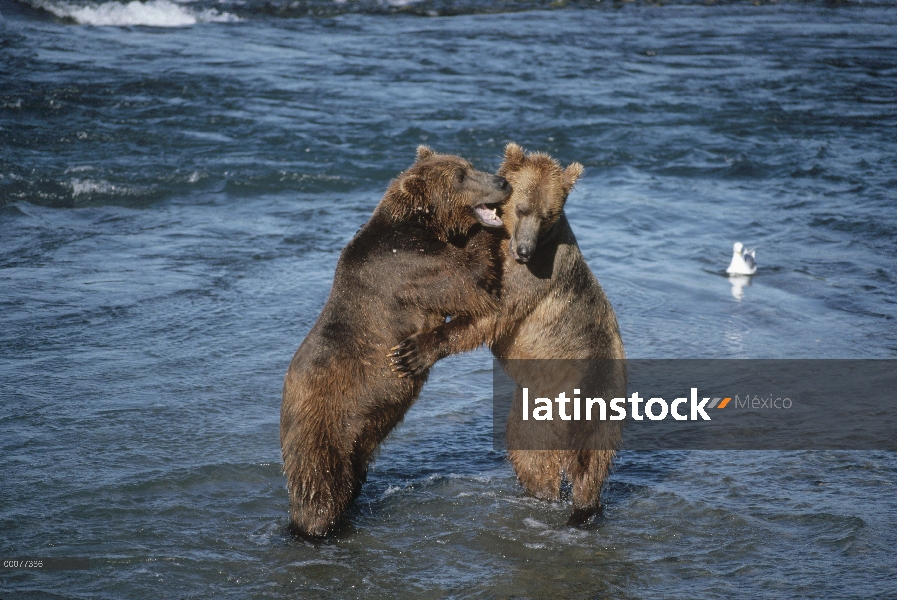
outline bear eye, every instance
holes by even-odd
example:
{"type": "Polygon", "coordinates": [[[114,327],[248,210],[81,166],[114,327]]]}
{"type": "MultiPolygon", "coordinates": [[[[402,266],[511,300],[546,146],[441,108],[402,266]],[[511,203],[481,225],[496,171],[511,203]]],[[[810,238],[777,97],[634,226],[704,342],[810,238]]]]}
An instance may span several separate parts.
{"type": "Polygon", "coordinates": [[[464,182],[466,177],[466,173],[462,170],[458,171],[456,176],[459,183],[463,183],[464,182]]]}

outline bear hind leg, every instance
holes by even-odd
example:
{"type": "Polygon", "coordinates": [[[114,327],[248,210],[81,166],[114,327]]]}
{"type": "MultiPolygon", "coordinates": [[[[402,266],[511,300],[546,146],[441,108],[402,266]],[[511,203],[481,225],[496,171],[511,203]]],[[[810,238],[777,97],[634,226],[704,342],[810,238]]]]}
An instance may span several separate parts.
{"type": "Polygon", "coordinates": [[[602,508],[600,500],[601,492],[610,470],[615,450],[586,450],[570,451],[567,456],[565,468],[566,475],[572,487],[573,510],[567,524],[571,526],[579,526],[590,520],[594,515],[599,514],[602,508]]]}
{"type": "Polygon", "coordinates": [[[562,473],[560,459],[557,451],[545,450],[509,450],[508,457],[513,466],[519,481],[528,493],[542,500],[556,501],[560,498],[561,478],[562,473]]]}
{"type": "Polygon", "coordinates": [[[291,529],[303,536],[315,538],[324,536],[335,528],[348,507],[360,491],[366,469],[358,469],[348,458],[342,459],[335,453],[328,456],[328,460],[311,461],[307,455],[299,465],[287,464],[295,470],[287,470],[290,507],[291,529]]]}

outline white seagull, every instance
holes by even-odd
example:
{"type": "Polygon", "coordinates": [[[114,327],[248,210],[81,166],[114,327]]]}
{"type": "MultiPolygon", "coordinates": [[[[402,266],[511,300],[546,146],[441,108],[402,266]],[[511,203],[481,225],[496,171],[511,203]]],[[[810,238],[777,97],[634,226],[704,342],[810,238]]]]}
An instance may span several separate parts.
{"type": "Polygon", "coordinates": [[[752,275],[756,273],[757,269],[755,259],[755,250],[745,250],[741,242],[736,242],[733,247],[733,257],[725,272],[731,275],[752,275]]]}

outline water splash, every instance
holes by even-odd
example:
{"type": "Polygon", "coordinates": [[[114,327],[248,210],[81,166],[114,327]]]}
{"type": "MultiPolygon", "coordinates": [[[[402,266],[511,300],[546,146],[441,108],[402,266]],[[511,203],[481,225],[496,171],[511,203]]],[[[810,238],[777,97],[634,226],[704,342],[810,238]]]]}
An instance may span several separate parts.
{"type": "Polygon", "coordinates": [[[193,10],[187,6],[166,0],[151,0],[144,2],[133,0],[127,3],[115,2],[94,3],[81,5],[50,0],[38,0],[34,5],[60,18],[73,21],[79,25],[111,26],[185,27],[208,22],[235,22],[241,20],[234,15],[209,8],[201,10],[193,10]]]}

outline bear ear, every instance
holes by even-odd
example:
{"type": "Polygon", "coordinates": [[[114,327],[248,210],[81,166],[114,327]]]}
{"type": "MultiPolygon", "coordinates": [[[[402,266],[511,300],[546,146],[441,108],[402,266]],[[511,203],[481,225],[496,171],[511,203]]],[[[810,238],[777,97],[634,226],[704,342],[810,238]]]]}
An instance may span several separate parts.
{"type": "Polygon", "coordinates": [[[507,173],[518,169],[525,162],[525,156],[523,148],[514,142],[510,142],[505,146],[504,160],[499,171],[499,174],[507,173]]]}
{"type": "Polygon", "coordinates": [[[435,152],[427,146],[423,145],[418,145],[416,153],[416,160],[421,161],[435,155],[435,152]]]}
{"type": "Polygon", "coordinates": [[[577,162],[573,162],[563,172],[563,187],[566,193],[569,193],[572,189],[575,183],[583,173],[584,169],[583,165],[577,162]]]}
{"type": "Polygon", "coordinates": [[[411,197],[412,201],[420,201],[426,194],[426,183],[419,175],[409,175],[401,180],[400,188],[401,192],[411,197]]]}

